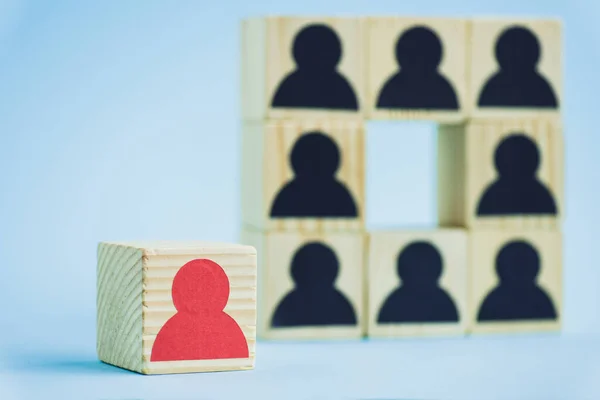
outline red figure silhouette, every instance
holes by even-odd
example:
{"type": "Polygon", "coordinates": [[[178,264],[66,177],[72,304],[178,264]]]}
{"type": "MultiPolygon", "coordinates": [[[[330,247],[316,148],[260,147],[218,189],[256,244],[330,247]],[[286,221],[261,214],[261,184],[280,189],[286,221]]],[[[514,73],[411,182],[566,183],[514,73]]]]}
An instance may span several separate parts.
{"type": "Polygon", "coordinates": [[[238,324],[227,314],[223,310],[228,301],[230,289],[229,280],[221,266],[209,259],[196,259],[187,263],[179,270],[174,278],[172,288],[172,297],[177,313],[166,322],[157,335],[151,354],[151,361],[169,361],[215,359],[248,358],[249,354],[246,340],[238,324]]]}

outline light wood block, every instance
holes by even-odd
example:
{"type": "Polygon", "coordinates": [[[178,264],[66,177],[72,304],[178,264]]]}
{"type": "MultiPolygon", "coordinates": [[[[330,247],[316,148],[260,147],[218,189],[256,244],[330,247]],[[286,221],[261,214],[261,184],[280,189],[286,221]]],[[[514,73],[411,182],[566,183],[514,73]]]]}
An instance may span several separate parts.
{"type": "Polygon", "coordinates": [[[475,333],[498,333],[548,331],[560,330],[562,321],[562,239],[559,231],[514,230],[506,231],[483,230],[470,232],[470,246],[469,331],[475,333]],[[499,280],[499,273],[506,278],[499,280]],[[510,244],[514,242],[521,242],[515,246],[510,244]]]}
{"type": "Polygon", "coordinates": [[[429,336],[461,335],[465,333],[468,319],[467,314],[467,272],[468,236],[464,229],[443,229],[406,231],[377,231],[369,233],[368,278],[368,335],[372,337],[429,336]]]}
{"type": "Polygon", "coordinates": [[[338,17],[274,17],[244,19],[241,26],[242,60],[242,113],[244,120],[323,118],[360,118],[362,105],[365,71],[364,37],[361,19],[338,17]],[[323,62],[328,63],[327,67],[307,70],[306,64],[322,66],[323,62]],[[316,71],[324,71],[326,78],[316,71]],[[301,70],[309,72],[293,74],[301,70]],[[277,98],[277,105],[272,103],[277,98]]]}
{"type": "MultiPolygon", "coordinates": [[[[162,374],[250,369],[254,368],[256,333],[256,299],[257,259],[256,250],[248,245],[202,242],[143,241],[139,242],[100,243],[98,247],[97,292],[97,351],[100,361],[143,374],[162,374]],[[225,273],[229,281],[221,280],[221,287],[229,289],[228,299],[222,290],[225,308],[221,311],[199,314],[188,309],[204,309],[206,301],[198,301],[192,306],[193,294],[171,291],[176,274],[189,262],[197,259],[206,259],[218,264],[215,268],[225,273]],[[177,346],[199,340],[205,349],[215,345],[222,346],[219,355],[208,358],[204,356],[192,359],[181,352],[191,353],[191,349],[180,349],[175,361],[166,360],[163,356],[157,358],[155,344],[158,334],[167,346],[177,346]],[[205,336],[198,339],[199,331],[206,335],[214,335],[220,338],[224,329],[230,328],[241,335],[235,346],[247,348],[248,357],[238,358],[222,357],[231,350],[232,343],[219,342],[214,344],[205,336]],[[165,328],[167,323],[183,339],[169,342],[165,328]],[[225,320],[230,321],[220,326],[202,325],[207,315],[219,321],[225,320]],[[193,319],[196,330],[191,330],[189,325],[172,325],[182,318],[193,319]],[[177,298],[177,310],[174,305],[173,297],[177,298]]],[[[179,282],[190,282],[197,287],[193,277],[179,275],[179,282]]],[[[205,290],[215,292],[216,282],[205,290]]],[[[214,295],[207,300],[217,301],[214,295]]]]}
{"type": "Polygon", "coordinates": [[[243,229],[241,242],[253,245],[261,255],[259,259],[258,328],[258,336],[262,339],[289,340],[329,339],[360,338],[364,331],[364,278],[365,236],[360,233],[344,233],[312,234],[296,232],[269,233],[243,229]]]}
{"type": "Polygon", "coordinates": [[[479,18],[471,21],[470,42],[472,53],[470,68],[470,106],[473,118],[558,118],[562,100],[562,28],[560,20],[514,19],[501,19],[479,18]],[[521,72],[505,74],[506,67],[514,69],[521,72]],[[480,99],[484,102],[480,107],[480,99]],[[500,56],[501,63],[496,55],[500,56]]]}
{"type": "Polygon", "coordinates": [[[427,120],[446,123],[463,121],[466,117],[468,109],[467,93],[468,33],[468,21],[463,19],[439,18],[382,17],[367,19],[368,48],[367,115],[369,119],[427,120]],[[423,73],[427,68],[432,72],[426,75],[423,73]]]}
{"type": "Polygon", "coordinates": [[[299,231],[303,232],[326,231],[360,231],[364,226],[365,178],[365,139],[364,124],[355,121],[331,120],[281,121],[265,123],[245,123],[242,141],[243,151],[241,190],[242,216],[244,225],[254,228],[276,231],[299,231]],[[306,167],[324,178],[301,178],[306,167]]]}
{"type": "Polygon", "coordinates": [[[553,229],[559,226],[564,212],[564,146],[561,125],[546,119],[536,120],[474,120],[466,124],[441,126],[438,135],[438,215],[441,226],[459,226],[473,228],[515,229],[553,229]],[[535,179],[529,180],[527,184],[507,184],[516,180],[506,179],[507,173],[498,173],[496,157],[510,170],[524,161],[529,163],[524,167],[518,167],[517,176],[526,176],[525,170],[535,171],[535,179]],[[535,168],[535,147],[539,153],[539,167],[535,168]],[[528,139],[515,140],[515,133],[528,139]],[[557,213],[552,213],[552,202],[557,213]],[[501,143],[507,144],[499,149],[501,143]],[[497,205],[490,208],[490,204],[497,205]]]}

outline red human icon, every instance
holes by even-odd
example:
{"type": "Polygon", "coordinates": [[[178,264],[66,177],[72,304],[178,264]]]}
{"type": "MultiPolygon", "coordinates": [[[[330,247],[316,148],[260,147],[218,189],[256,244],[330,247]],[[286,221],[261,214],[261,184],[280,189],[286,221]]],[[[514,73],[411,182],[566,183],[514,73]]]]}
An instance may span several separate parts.
{"type": "Polygon", "coordinates": [[[166,322],[160,330],[153,345],[151,356],[151,361],[169,361],[244,358],[250,357],[247,342],[241,329],[234,319],[223,311],[228,301],[230,291],[229,280],[225,272],[219,264],[207,259],[195,259],[181,267],[174,278],[172,286],[172,297],[177,313],[166,322]]]}

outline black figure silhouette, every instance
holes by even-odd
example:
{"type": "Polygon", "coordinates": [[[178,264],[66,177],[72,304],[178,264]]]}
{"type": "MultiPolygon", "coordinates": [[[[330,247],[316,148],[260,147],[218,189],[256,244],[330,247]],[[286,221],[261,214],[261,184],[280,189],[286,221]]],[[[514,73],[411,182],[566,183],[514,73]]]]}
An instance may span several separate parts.
{"type": "Polygon", "coordinates": [[[525,241],[511,241],[500,250],[496,259],[496,271],[499,278],[499,284],[486,297],[479,311],[478,321],[509,320],[538,320],[557,319],[557,314],[550,298],[535,282],[540,269],[540,259],[537,250],[525,241]]]}
{"type": "Polygon", "coordinates": [[[540,157],[537,145],[528,137],[520,132],[508,136],[499,144],[495,152],[495,165],[499,175],[498,179],[487,188],[479,202],[476,214],[480,216],[525,214],[532,215],[557,215],[557,208],[551,192],[537,179],[536,174],[539,165],[540,157]]]}
{"type": "Polygon", "coordinates": [[[438,281],[442,271],[442,258],[438,250],[431,243],[419,241],[412,243],[405,247],[399,255],[397,262],[397,272],[402,281],[401,286],[393,291],[387,298],[378,316],[378,323],[424,323],[447,322],[457,322],[459,318],[457,310],[451,298],[439,285],[438,281]]]}
{"type": "Polygon", "coordinates": [[[304,28],[296,35],[293,46],[293,55],[297,68],[283,79],[272,100],[272,107],[325,109],[358,110],[358,104],[356,96],[349,82],[336,69],[342,55],[342,49],[340,40],[335,32],[326,25],[314,24],[304,28]]]}
{"type": "Polygon", "coordinates": [[[400,71],[392,76],[384,85],[378,99],[377,108],[398,109],[429,109],[452,110],[458,109],[458,101],[452,85],[448,81],[438,70],[442,57],[443,51],[441,42],[437,35],[427,27],[419,26],[410,29],[403,33],[397,42],[395,51],[397,61],[400,66],[400,71]]]}
{"type": "Polygon", "coordinates": [[[340,325],[356,325],[357,320],[352,306],[342,293],[337,290],[334,286],[339,267],[336,255],[328,246],[318,242],[310,242],[299,249],[293,257],[291,268],[291,275],[295,284],[295,288],[287,294],[278,306],[272,318],[272,327],[309,326],[340,325]]]}
{"type": "Polygon", "coordinates": [[[480,95],[478,103],[480,107],[525,107],[558,108],[558,101],[549,82],[537,71],[537,66],[541,52],[539,41],[533,33],[527,28],[513,25],[502,33],[496,43],[495,54],[500,70],[489,78],[480,95]]]}
{"type": "Polygon", "coordinates": [[[273,203],[270,215],[274,218],[297,217],[325,217],[329,218],[350,217],[357,217],[358,213],[357,208],[350,192],[343,184],[336,180],[335,175],[340,163],[340,153],[338,147],[332,139],[321,132],[316,131],[307,133],[300,137],[295,144],[290,155],[290,162],[295,175],[279,192],[273,203]]]}

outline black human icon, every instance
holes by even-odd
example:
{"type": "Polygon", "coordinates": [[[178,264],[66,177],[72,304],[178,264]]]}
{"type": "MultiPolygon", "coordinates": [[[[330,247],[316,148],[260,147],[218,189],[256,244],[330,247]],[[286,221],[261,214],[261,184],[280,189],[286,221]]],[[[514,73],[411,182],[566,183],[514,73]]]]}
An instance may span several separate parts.
{"type": "Polygon", "coordinates": [[[404,248],[399,255],[397,261],[397,272],[401,280],[401,285],[388,296],[378,315],[378,323],[420,323],[457,322],[459,318],[457,309],[452,299],[439,285],[439,281],[442,271],[442,258],[436,247],[426,241],[415,241],[404,248]]]}
{"type": "Polygon", "coordinates": [[[324,218],[357,217],[358,213],[356,205],[349,191],[344,184],[336,180],[335,174],[340,164],[340,153],[338,147],[330,137],[319,131],[304,133],[296,142],[290,154],[290,161],[294,174],[293,179],[285,184],[276,197],[271,208],[271,217],[278,218],[294,217],[299,218],[324,218]]]}
{"type": "Polygon", "coordinates": [[[558,108],[558,101],[550,84],[537,70],[537,66],[541,53],[539,41],[532,31],[522,26],[510,26],[500,35],[495,45],[495,54],[499,68],[499,71],[492,75],[483,88],[478,101],[479,107],[521,107],[558,108]]]}
{"type": "Polygon", "coordinates": [[[536,172],[539,166],[540,156],[536,143],[523,133],[513,133],[502,140],[495,152],[495,166],[499,176],[485,191],[479,202],[477,209],[477,216],[505,215],[557,215],[557,207],[552,195],[548,188],[537,179],[536,172]]]}
{"type": "Polygon", "coordinates": [[[342,57],[342,47],[339,37],[331,28],[323,24],[313,24],[305,27],[297,34],[294,40],[292,53],[297,68],[284,78],[277,90],[272,101],[272,107],[344,110],[358,110],[358,102],[354,91],[346,78],[335,69],[342,57]]]}
{"type": "Polygon", "coordinates": [[[436,33],[424,26],[416,26],[404,32],[397,41],[395,51],[396,59],[400,67],[400,71],[396,73],[386,81],[378,97],[377,108],[388,109],[422,109],[455,110],[459,107],[457,97],[451,84],[438,70],[443,54],[442,44],[436,33]]]}
{"type": "Polygon", "coordinates": [[[320,242],[309,242],[299,249],[293,257],[291,268],[291,275],[295,285],[294,289],[287,294],[277,307],[272,319],[271,326],[276,327],[309,326],[344,325],[356,325],[357,321],[353,307],[343,294],[334,287],[339,268],[337,257],[331,248],[320,242]]]}
{"type": "Polygon", "coordinates": [[[478,321],[513,320],[554,320],[558,317],[552,301],[546,292],[537,285],[536,281],[540,268],[540,258],[536,249],[530,244],[521,240],[508,242],[499,252],[496,259],[496,271],[499,278],[499,284],[486,297],[479,311],[478,316],[478,321]]]}

